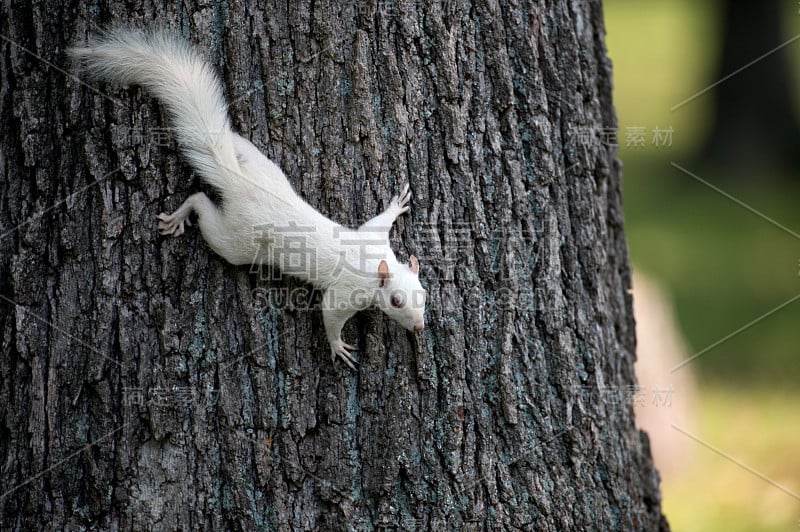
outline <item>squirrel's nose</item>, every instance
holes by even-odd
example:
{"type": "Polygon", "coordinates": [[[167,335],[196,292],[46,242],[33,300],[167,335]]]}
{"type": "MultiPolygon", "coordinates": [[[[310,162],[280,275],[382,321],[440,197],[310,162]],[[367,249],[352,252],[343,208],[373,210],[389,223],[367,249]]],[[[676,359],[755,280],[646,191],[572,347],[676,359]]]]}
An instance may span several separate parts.
{"type": "Polygon", "coordinates": [[[418,332],[424,329],[424,322],[419,322],[414,324],[413,330],[414,332],[418,332]]]}

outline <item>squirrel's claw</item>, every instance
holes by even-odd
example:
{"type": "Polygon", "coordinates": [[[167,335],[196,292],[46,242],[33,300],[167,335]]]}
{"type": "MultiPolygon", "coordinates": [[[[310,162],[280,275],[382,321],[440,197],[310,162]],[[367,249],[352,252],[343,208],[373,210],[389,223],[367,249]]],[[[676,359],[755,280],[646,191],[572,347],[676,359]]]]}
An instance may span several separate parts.
{"type": "Polygon", "coordinates": [[[410,207],[409,203],[411,199],[411,193],[409,189],[409,184],[405,184],[400,195],[394,196],[391,202],[392,207],[396,208],[400,214],[410,211],[410,207]]]}
{"type": "Polygon", "coordinates": [[[356,347],[345,343],[340,340],[334,345],[332,345],[332,355],[331,359],[335,362],[336,358],[340,358],[348,367],[354,371],[357,371],[355,365],[359,363],[348,350],[356,350],[356,347]]]}
{"type": "Polygon", "coordinates": [[[187,218],[179,216],[175,213],[168,215],[164,213],[160,213],[157,217],[160,221],[158,224],[158,229],[161,235],[172,235],[173,237],[177,237],[183,234],[185,229],[184,225],[188,225],[191,226],[191,222],[187,218]]]}

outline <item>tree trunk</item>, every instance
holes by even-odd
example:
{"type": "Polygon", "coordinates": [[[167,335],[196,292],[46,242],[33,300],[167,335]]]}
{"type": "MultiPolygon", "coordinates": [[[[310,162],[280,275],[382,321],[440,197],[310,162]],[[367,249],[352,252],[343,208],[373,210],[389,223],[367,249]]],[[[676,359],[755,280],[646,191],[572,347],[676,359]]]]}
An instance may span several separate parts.
{"type": "Polygon", "coordinates": [[[800,143],[800,130],[794,110],[797,90],[792,80],[791,62],[795,56],[790,54],[792,42],[783,30],[787,4],[778,0],[764,0],[757,2],[742,2],[734,0],[726,0],[720,3],[722,34],[721,56],[718,68],[714,74],[713,82],[722,81],[714,87],[714,115],[708,140],[700,156],[705,163],[717,166],[723,170],[715,172],[725,178],[767,179],[776,172],[786,172],[794,176],[800,162],[797,147],[800,143]]]}
{"type": "Polygon", "coordinates": [[[635,344],[628,258],[621,211],[620,172],[613,145],[599,141],[616,128],[600,1],[505,3],[370,2],[331,6],[309,1],[204,3],[190,12],[134,0],[100,5],[71,1],[58,8],[4,2],[0,17],[2,147],[0,151],[0,365],[1,529],[53,529],[416,530],[576,529],[645,530],[667,528],[646,436],[636,431],[628,392],[634,384],[635,344]],[[305,285],[270,272],[232,266],[212,253],[194,228],[177,240],[158,236],[155,215],[173,210],[199,186],[167,137],[164,110],[143,90],[87,85],[66,73],[65,46],[83,42],[97,24],[154,22],[184,35],[201,48],[223,76],[234,126],[281,166],[304,198],[339,223],[355,226],[377,213],[406,180],[412,185],[414,206],[391,234],[400,256],[418,254],[429,293],[426,330],[413,336],[375,311],[360,313],[343,332],[360,347],[358,373],[330,360],[316,295],[305,285]]]}

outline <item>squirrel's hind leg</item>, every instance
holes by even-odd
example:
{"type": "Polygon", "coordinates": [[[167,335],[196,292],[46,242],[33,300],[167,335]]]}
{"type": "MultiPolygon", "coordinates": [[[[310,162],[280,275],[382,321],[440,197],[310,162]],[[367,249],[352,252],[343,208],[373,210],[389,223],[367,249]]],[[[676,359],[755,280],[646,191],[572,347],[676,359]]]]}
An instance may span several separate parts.
{"type": "Polygon", "coordinates": [[[188,198],[184,202],[176,211],[169,215],[163,213],[158,215],[160,221],[158,225],[160,234],[178,236],[184,232],[184,225],[190,225],[188,217],[193,210],[198,216],[198,224],[204,238],[211,249],[229,262],[236,264],[250,263],[254,252],[250,247],[242,244],[241,235],[230,232],[230,226],[223,210],[219,209],[203,192],[194,194],[188,198]]]}
{"type": "Polygon", "coordinates": [[[157,217],[160,221],[158,225],[159,232],[163,235],[170,235],[177,237],[184,233],[184,225],[192,226],[188,218],[192,211],[195,211],[201,219],[206,217],[216,219],[220,216],[216,207],[204,193],[200,192],[192,195],[184,201],[182,205],[175,211],[171,214],[160,213],[157,217]]]}

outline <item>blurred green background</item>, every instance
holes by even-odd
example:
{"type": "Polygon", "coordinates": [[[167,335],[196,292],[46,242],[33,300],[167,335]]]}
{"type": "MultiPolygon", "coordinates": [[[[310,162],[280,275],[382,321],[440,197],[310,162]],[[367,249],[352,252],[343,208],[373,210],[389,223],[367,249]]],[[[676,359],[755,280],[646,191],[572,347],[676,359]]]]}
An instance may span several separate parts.
{"type": "MultiPolygon", "coordinates": [[[[800,349],[797,332],[800,321],[800,298],[774,311],[800,294],[800,238],[790,232],[800,234],[800,168],[788,161],[748,165],[712,163],[703,155],[713,129],[715,91],[708,91],[673,111],[673,107],[725,76],[720,69],[723,31],[722,2],[681,0],[666,1],[606,0],[604,4],[609,54],[613,63],[615,89],[614,100],[619,120],[619,156],[622,161],[627,235],[634,267],[653,275],[669,292],[691,356],[719,342],[681,370],[693,373],[697,386],[689,407],[694,417],[691,432],[706,444],[687,438],[690,450],[681,458],[687,466],[675,471],[663,471],[664,510],[673,530],[703,531],[800,530],[800,501],[793,494],[800,493],[800,386],[800,349]],[[672,145],[654,145],[654,131],[672,129],[672,145]],[[644,147],[632,141],[636,128],[644,128],[644,147]],[[730,198],[726,194],[773,220],[775,225],[730,198]],[[674,163],[720,190],[715,189],[675,167],[674,163]]],[[[784,47],[794,98],[785,113],[800,120],[800,39],[784,47]]],[[[800,35],[800,3],[780,2],[781,34],[771,36],[776,46],[800,35]]],[[[775,95],[766,83],[752,92],[752,105],[757,107],[775,95]]],[[[752,59],[770,51],[770,47],[753,54],[752,59]]]]}

